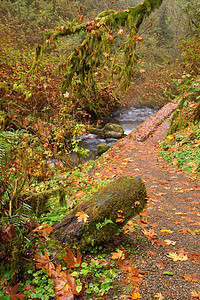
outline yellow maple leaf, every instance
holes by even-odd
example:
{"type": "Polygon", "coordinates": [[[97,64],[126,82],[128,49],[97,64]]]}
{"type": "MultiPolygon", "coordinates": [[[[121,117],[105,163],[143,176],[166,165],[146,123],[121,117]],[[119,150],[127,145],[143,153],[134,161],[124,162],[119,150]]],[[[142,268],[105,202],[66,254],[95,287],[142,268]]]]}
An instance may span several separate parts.
{"type": "Polygon", "coordinates": [[[174,252],[169,252],[169,254],[167,256],[172,259],[174,260],[172,261],[180,261],[178,260],[182,261],[186,261],[188,259],[187,255],[179,254],[175,253],[177,252],[172,253],[174,252]]]}
{"type": "Polygon", "coordinates": [[[176,241],[172,241],[168,239],[167,240],[163,240],[168,244],[166,245],[175,245],[176,243],[176,241]]]}
{"type": "Polygon", "coordinates": [[[161,229],[160,231],[163,232],[172,233],[174,232],[168,229],[161,229]]]}
{"type": "Polygon", "coordinates": [[[122,250],[117,249],[117,252],[111,252],[112,256],[111,258],[114,259],[119,259],[124,260],[125,258],[125,256],[122,250]]]}
{"type": "Polygon", "coordinates": [[[200,299],[200,292],[197,293],[194,289],[191,293],[192,297],[200,299]]]}
{"type": "Polygon", "coordinates": [[[167,138],[168,140],[172,140],[173,138],[173,136],[172,135],[168,135],[167,138]]]}
{"type": "Polygon", "coordinates": [[[159,299],[157,300],[164,300],[164,298],[161,293],[156,293],[154,297],[157,298],[159,299]]]}
{"type": "Polygon", "coordinates": [[[89,216],[88,216],[85,212],[82,211],[78,212],[75,216],[79,217],[77,218],[79,223],[82,222],[86,223],[89,216]]]}

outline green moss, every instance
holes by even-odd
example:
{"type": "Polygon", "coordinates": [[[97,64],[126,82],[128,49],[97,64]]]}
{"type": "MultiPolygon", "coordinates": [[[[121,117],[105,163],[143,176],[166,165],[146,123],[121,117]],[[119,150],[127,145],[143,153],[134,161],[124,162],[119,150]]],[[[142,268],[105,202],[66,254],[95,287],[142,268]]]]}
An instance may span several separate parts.
{"type": "Polygon", "coordinates": [[[64,203],[65,197],[65,192],[64,188],[56,188],[58,189],[54,189],[42,192],[41,193],[27,192],[22,195],[22,197],[24,201],[25,202],[31,206],[32,210],[36,215],[38,217],[45,212],[46,212],[47,208],[48,201],[51,197],[55,196],[54,197],[58,196],[61,204],[64,203]]]}
{"type": "Polygon", "coordinates": [[[105,11],[100,13],[97,17],[98,18],[100,18],[111,15],[112,14],[116,11],[113,10],[108,10],[110,11],[105,11]]]}
{"type": "Polygon", "coordinates": [[[106,144],[101,144],[97,146],[97,150],[98,154],[101,154],[107,151],[111,146],[106,144]]]}
{"type": "Polygon", "coordinates": [[[111,131],[119,133],[124,134],[124,130],[121,125],[110,123],[108,123],[104,126],[103,131],[103,132],[107,132],[111,131]]]}
{"type": "Polygon", "coordinates": [[[88,199],[82,203],[81,203],[65,218],[61,222],[54,225],[55,236],[56,238],[73,246],[74,244],[80,248],[86,250],[95,244],[110,240],[118,230],[126,224],[128,220],[132,218],[143,210],[147,202],[146,195],[146,189],[144,184],[139,178],[127,177],[121,177],[110,183],[98,191],[88,199]],[[88,215],[87,223],[78,222],[76,214],[83,211],[88,215]],[[105,219],[113,221],[100,229],[97,228],[96,224],[100,224],[104,223],[105,219]]]}

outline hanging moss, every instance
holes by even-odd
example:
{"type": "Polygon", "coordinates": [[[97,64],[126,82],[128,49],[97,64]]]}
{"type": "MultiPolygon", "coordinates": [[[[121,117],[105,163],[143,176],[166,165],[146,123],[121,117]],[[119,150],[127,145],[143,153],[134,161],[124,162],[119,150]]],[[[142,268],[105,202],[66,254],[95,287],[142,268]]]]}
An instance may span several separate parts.
{"type": "MultiPolygon", "coordinates": [[[[83,90],[89,100],[91,93],[91,89],[94,93],[94,103],[99,104],[98,92],[100,89],[98,74],[103,72],[104,78],[107,76],[106,84],[113,79],[117,70],[118,73],[117,78],[120,83],[119,88],[123,87],[128,88],[132,77],[134,73],[134,65],[136,62],[135,50],[136,44],[134,37],[137,33],[141,24],[144,19],[148,15],[162,4],[163,0],[145,0],[138,5],[119,12],[113,10],[105,11],[98,15],[95,20],[78,25],[75,20],[67,23],[67,26],[60,26],[54,31],[48,33],[46,42],[42,49],[40,46],[36,47],[36,56],[34,64],[36,67],[38,63],[38,57],[52,44],[60,37],[67,36],[81,32],[86,32],[87,34],[83,42],[71,54],[67,59],[67,63],[59,66],[59,70],[63,70],[66,68],[67,71],[64,75],[64,81],[62,85],[62,91],[65,92],[70,89],[71,94],[73,90],[74,99],[81,99],[83,90]],[[121,44],[118,49],[114,46],[115,40],[119,41],[120,34],[119,31],[122,27],[129,33],[120,40],[121,44]],[[120,51],[124,51],[124,56],[119,55],[120,51]],[[104,72],[105,68],[111,72],[104,72]]],[[[97,106],[93,111],[98,111],[97,106]]]]}

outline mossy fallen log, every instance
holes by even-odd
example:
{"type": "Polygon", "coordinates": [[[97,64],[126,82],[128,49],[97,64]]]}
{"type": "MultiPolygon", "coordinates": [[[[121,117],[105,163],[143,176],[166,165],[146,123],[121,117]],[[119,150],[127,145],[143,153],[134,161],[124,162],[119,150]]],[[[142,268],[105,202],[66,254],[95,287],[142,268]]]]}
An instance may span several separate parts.
{"type": "Polygon", "coordinates": [[[88,199],[77,205],[73,211],[63,219],[55,224],[53,228],[53,236],[63,243],[67,243],[70,247],[74,245],[83,250],[87,250],[97,244],[110,240],[127,222],[129,220],[143,210],[147,202],[147,197],[145,185],[140,178],[124,176],[117,179],[109,183],[101,189],[100,189],[88,199]],[[82,216],[82,222],[80,217],[78,220],[78,215],[82,216]]]}

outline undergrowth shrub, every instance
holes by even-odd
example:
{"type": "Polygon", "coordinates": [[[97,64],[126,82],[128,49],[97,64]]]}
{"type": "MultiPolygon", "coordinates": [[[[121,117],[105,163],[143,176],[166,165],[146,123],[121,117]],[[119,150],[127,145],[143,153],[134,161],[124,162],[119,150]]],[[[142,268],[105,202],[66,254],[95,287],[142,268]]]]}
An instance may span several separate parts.
{"type": "Polygon", "coordinates": [[[197,34],[193,37],[183,42],[182,63],[184,70],[183,74],[177,81],[179,93],[177,100],[179,104],[173,116],[167,137],[161,145],[162,148],[161,153],[163,157],[182,169],[188,173],[192,173],[195,177],[199,177],[200,171],[200,78],[199,74],[200,60],[200,43],[198,37],[198,30],[197,34]]]}

